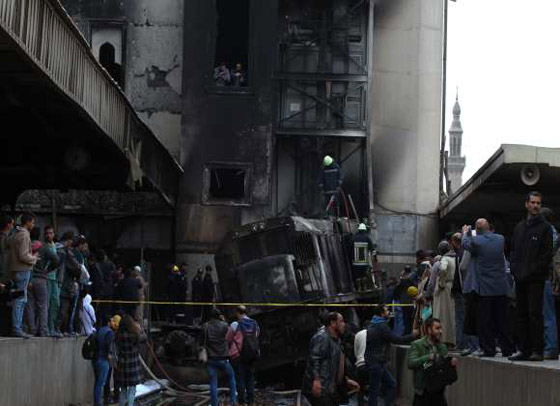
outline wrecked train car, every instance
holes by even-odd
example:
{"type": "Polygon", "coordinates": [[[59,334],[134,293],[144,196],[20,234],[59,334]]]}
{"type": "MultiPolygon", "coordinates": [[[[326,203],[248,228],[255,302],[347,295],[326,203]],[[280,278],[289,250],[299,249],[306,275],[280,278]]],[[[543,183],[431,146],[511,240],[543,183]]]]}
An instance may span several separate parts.
{"type": "MultiPolygon", "coordinates": [[[[296,304],[321,303],[328,304],[361,300],[375,296],[378,292],[355,293],[353,288],[347,240],[352,236],[339,222],[328,220],[316,220],[299,217],[283,217],[269,219],[246,225],[230,233],[216,254],[215,258],[223,302],[268,303],[292,303],[296,304]]],[[[292,307],[257,306],[250,306],[250,314],[260,322],[262,333],[261,340],[262,360],[259,367],[265,369],[305,359],[309,339],[318,327],[319,307],[296,306],[292,307]]],[[[357,324],[360,319],[354,311],[345,315],[357,324]]]]}

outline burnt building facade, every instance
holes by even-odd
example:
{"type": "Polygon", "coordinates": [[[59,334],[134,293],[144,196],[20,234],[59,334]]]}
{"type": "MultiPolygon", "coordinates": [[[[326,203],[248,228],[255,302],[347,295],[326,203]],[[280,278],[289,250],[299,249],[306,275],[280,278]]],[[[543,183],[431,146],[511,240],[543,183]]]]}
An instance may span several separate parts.
{"type": "Polygon", "coordinates": [[[432,244],[437,235],[438,182],[441,99],[443,7],[440,0],[419,2],[374,0],[149,0],[119,1],[63,1],[97,56],[123,88],[140,115],[176,157],[185,171],[179,186],[174,240],[177,260],[197,266],[213,262],[213,254],[228,231],[243,224],[281,215],[324,216],[324,201],[317,182],[324,154],[332,156],[342,166],[344,197],[339,210],[341,216],[356,217],[368,222],[378,243],[382,262],[396,266],[413,261],[414,250],[432,244]]]}

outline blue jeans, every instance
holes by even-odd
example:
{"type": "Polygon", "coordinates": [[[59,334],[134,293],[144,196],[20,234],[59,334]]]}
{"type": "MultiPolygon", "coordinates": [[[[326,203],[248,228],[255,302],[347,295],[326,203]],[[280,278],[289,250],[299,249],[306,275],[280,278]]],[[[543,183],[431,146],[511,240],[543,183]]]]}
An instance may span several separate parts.
{"type": "Polygon", "coordinates": [[[23,291],[23,295],[13,300],[12,315],[12,331],[15,333],[22,333],[22,327],[24,312],[27,302],[27,287],[30,281],[31,271],[20,271],[14,272],[13,280],[16,286],[16,290],[23,291]]]}
{"type": "Polygon", "coordinates": [[[369,379],[370,389],[368,402],[368,406],[378,406],[378,397],[383,394],[384,400],[384,406],[394,406],[395,398],[396,382],[388,370],[386,363],[382,363],[376,362],[371,365],[369,369],[369,379]]]}
{"type": "Polygon", "coordinates": [[[97,359],[93,361],[95,377],[94,394],[94,406],[102,406],[102,400],[101,402],[103,388],[105,384],[107,377],[109,369],[109,363],[107,359],[97,359]]]}
{"type": "Polygon", "coordinates": [[[209,360],[207,363],[207,370],[210,376],[210,381],[211,403],[212,406],[218,406],[218,395],[217,391],[218,377],[218,370],[225,372],[229,379],[230,389],[231,404],[233,405],[237,402],[236,383],[235,379],[234,372],[230,363],[228,360],[209,360]]]}
{"type": "Polygon", "coordinates": [[[119,398],[119,406],[125,406],[125,402],[126,402],[128,406],[134,406],[135,397],[136,393],[136,386],[129,386],[120,389],[119,398]]]}
{"type": "Polygon", "coordinates": [[[237,389],[238,399],[239,403],[243,403],[254,404],[254,365],[248,364],[239,359],[232,361],[232,365],[235,372],[235,377],[237,389]]]}
{"type": "Polygon", "coordinates": [[[545,344],[544,351],[545,355],[550,355],[558,353],[558,334],[557,330],[555,306],[554,297],[552,291],[552,285],[550,281],[546,281],[544,288],[543,306],[544,326],[544,340],[545,344]]]}

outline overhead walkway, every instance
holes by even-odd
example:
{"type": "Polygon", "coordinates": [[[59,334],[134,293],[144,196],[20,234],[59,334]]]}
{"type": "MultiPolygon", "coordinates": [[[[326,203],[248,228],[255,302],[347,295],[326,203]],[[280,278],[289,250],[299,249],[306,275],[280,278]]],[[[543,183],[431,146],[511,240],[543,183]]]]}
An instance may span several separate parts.
{"type": "Polygon", "coordinates": [[[89,45],[66,12],[57,0],[0,0],[0,141],[2,148],[0,159],[0,177],[2,181],[0,204],[13,203],[19,194],[25,189],[51,189],[138,190],[158,192],[170,206],[174,206],[182,168],[149,128],[141,121],[123,92],[92,54],[89,45]]]}

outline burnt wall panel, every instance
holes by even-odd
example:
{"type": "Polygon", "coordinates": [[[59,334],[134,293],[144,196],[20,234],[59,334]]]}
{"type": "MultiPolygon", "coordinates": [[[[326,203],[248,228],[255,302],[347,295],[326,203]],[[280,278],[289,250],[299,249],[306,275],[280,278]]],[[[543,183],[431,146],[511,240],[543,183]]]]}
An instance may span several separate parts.
{"type": "Polygon", "coordinates": [[[213,79],[218,21],[215,1],[192,0],[185,3],[184,33],[183,37],[185,58],[183,72],[182,162],[186,175],[181,186],[181,198],[178,210],[180,218],[193,220],[192,213],[197,213],[197,218],[191,223],[182,220],[178,225],[178,251],[194,247],[200,243],[215,245],[220,242],[228,228],[239,224],[242,216],[251,218],[253,214],[269,210],[271,198],[271,173],[274,141],[272,131],[275,107],[275,97],[273,77],[276,46],[277,0],[250,0],[249,21],[249,61],[246,67],[249,84],[247,88],[217,87],[213,79]],[[252,206],[248,208],[208,205],[202,206],[203,180],[204,166],[211,162],[249,163],[253,168],[251,191],[252,197],[252,206]],[[202,224],[214,227],[207,230],[202,224]]]}

